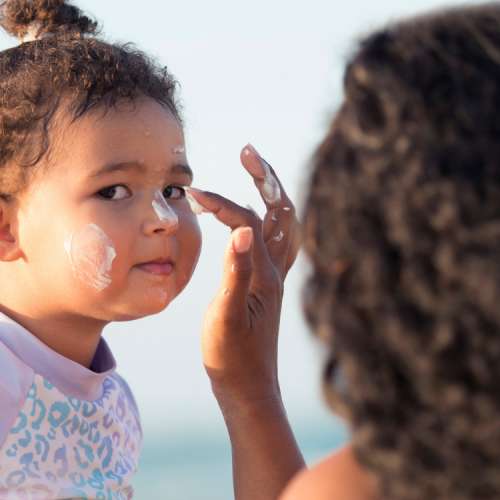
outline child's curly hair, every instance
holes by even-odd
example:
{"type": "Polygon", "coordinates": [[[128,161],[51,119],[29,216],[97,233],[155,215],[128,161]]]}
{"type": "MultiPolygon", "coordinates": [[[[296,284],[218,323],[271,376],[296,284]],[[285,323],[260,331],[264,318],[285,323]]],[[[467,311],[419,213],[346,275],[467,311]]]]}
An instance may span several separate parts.
{"type": "Polygon", "coordinates": [[[50,152],[50,129],[51,121],[64,98],[74,121],[93,108],[101,107],[106,111],[123,100],[133,102],[138,98],[145,96],[153,99],[172,112],[180,122],[179,107],[175,100],[176,82],[166,69],[160,66],[130,44],[120,45],[107,43],[97,38],[97,23],[86,16],[76,7],[63,0],[6,0],[0,3],[0,25],[7,31],[21,39],[29,33],[37,38],[0,53],[0,197],[9,200],[27,186],[36,165],[50,152]]]}
{"type": "Polygon", "coordinates": [[[332,405],[347,417],[353,429],[353,445],[360,461],[376,472],[383,485],[383,498],[402,500],[480,500],[500,497],[500,201],[500,4],[495,3],[449,10],[399,23],[365,38],[348,66],[345,77],[345,99],[313,161],[314,167],[305,213],[306,247],[314,268],[305,289],[306,314],[317,335],[327,343],[331,352],[325,371],[325,392],[332,405]]]}

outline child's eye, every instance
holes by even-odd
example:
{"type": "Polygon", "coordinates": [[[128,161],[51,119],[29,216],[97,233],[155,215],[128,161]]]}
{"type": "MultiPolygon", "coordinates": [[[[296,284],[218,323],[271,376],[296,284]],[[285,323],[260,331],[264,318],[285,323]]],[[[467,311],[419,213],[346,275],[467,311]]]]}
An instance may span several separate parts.
{"type": "Polygon", "coordinates": [[[186,193],[184,188],[180,186],[175,186],[171,185],[166,187],[163,192],[164,198],[169,199],[176,200],[184,198],[186,193]]]}
{"type": "Polygon", "coordinates": [[[123,197],[119,198],[115,198],[115,195],[120,189],[129,191],[128,190],[125,186],[121,185],[115,185],[103,189],[98,192],[98,194],[102,197],[106,199],[116,201],[114,200],[119,200],[123,199],[123,197]]]}

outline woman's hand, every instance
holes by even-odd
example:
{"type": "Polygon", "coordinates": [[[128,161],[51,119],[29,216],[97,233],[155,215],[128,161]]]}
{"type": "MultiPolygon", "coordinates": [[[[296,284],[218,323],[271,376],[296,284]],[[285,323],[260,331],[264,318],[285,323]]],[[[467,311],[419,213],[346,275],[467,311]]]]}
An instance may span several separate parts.
{"type": "Polygon", "coordinates": [[[189,189],[189,192],[203,208],[232,229],[231,240],[226,251],[223,277],[221,286],[206,314],[202,341],[204,364],[212,384],[214,393],[224,413],[269,400],[279,400],[280,395],[277,371],[277,345],[284,280],[297,255],[299,236],[299,226],[294,207],[273,170],[259,155],[253,147],[248,144],[241,153],[242,164],[252,176],[267,208],[263,222],[251,209],[244,208],[216,194],[189,189]]]}
{"type": "Polygon", "coordinates": [[[284,280],[297,255],[299,244],[299,227],[292,204],[272,169],[250,145],[242,150],[241,158],[243,165],[252,176],[268,209],[263,221],[250,209],[246,209],[216,194],[189,190],[197,202],[232,229],[231,240],[226,251],[222,284],[206,315],[202,340],[204,364],[225,419],[232,445],[235,500],[275,500],[304,463],[288,422],[281,398],[277,369],[277,345],[284,280]]]}

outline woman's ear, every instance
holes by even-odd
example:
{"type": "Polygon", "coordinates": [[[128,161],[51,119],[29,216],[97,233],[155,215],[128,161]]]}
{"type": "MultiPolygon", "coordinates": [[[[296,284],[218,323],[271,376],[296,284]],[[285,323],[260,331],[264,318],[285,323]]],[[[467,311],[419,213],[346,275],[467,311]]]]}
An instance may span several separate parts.
{"type": "Polygon", "coordinates": [[[16,231],[17,226],[16,222],[17,206],[14,201],[8,201],[0,197],[0,261],[7,262],[17,260],[22,256],[22,252],[19,246],[19,239],[16,231]]]}

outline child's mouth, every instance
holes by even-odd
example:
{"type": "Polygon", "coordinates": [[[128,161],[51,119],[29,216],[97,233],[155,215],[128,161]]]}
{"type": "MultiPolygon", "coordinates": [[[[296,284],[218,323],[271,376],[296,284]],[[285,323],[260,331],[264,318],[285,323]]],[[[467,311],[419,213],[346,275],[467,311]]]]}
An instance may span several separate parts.
{"type": "Polygon", "coordinates": [[[151,274],[158,275],[170,275],[174,268],[174,264],[170,261],[166,261],[164,262],[152,262],[141,264],[137,266],[140,269],[151,274]]]}

